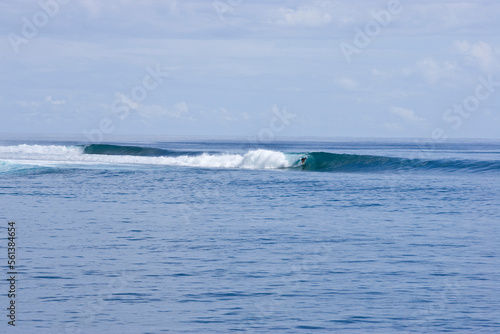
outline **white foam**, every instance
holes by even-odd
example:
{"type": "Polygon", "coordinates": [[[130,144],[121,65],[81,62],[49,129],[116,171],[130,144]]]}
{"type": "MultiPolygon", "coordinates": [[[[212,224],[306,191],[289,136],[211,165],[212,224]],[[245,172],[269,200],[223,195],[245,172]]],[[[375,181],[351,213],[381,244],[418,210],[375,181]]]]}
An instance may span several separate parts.
{"type": "Polygon", "coordinates": [[[130,156],[122,155],[107,155],[83,154],[83,147],[73,146],[65,146],[51,145],[47,146],[37,145],[20,145],[16,146],[0,146],[0,159],[17,163],[48,166],[52,165],[65,164],[101,165],[106,164],[114,165],[131,164],[154,165],[186,166],[208,168],[234,168],[257,169],[276,169],[289,167],[292,164],[284,153],[275,151],[261,149],[249,151],[244,154],[209,154],[205,153],[195,156],[159,157],[130,156]]]}
{"type": "Polygon", "coordinates": [[[291,166],[284,153],[274,151],[259,149],[257,150],[250,151],[244,155],[240,164],[239,167],[246,168],[270,169],[283,168],[291,166]]]}
{"type": "Polygon", "coordinates": [[[34,157],[39,158],[45,158],[50,160],[60,158],[65,159],[72,156],[81,155],[83,152],[83,147],[73,146],[51,145],[43,146],[45,145],[30,145],[22,144],[24,145],[10,146],[0,146],[0,158],[5,159],[30,159],[34,157]]]}

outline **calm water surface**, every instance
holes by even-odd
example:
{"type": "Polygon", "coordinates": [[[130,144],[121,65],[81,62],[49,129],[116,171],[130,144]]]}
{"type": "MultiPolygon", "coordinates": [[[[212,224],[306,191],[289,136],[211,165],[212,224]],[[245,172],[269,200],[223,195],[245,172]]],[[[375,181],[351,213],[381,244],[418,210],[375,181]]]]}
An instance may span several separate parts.
{"type": "MultiPolygon", "coordinates": [[[[447,142],[424,149],[412,142],[364,141],[299,142],[289,141],[257,146],[235,141],[175,141],[125,142],[87,146],[72,142],[4,141],[0,143],[0,230],[3,250],[7,247],[7,221],[14,220],[17,226],[18,290],[17,327],[9,329],[5,314],[0,327],[13,333],[212,333],[231,332],[266,333],[438,333],[500,333],[500,143],[481,141],[447,142]]],[[[3,279],[1,304],[7,315],[7,282],[3,279]]],[[[3,276],[8,274],[4,253],[3,276]]]]}

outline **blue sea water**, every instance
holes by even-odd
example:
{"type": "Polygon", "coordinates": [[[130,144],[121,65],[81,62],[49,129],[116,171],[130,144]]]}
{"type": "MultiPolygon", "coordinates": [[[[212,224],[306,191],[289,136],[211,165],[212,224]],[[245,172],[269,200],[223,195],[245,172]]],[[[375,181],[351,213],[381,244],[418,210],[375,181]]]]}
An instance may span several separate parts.
{"type": "Polygon", "coordinates": [[[15,328],[7,325],[7,280],[2,278],[0,305],[5,314],[0,324],[1,333],[345,333],[500,333],[500,142],[481,140],[446,141],[437,143],[414,140],[287,140],[263,144],[224,139],[154,139],[92,144],[60,140],[0,140],[0,224],[3,277],[7,278],[7,222],[17,222],[17,322],[15,328]]]}

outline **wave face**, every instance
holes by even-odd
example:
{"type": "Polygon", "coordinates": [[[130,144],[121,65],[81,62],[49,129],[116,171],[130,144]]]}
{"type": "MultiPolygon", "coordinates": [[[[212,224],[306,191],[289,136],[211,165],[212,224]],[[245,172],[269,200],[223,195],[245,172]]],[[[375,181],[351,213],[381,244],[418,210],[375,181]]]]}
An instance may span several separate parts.
{"type": "Polygon", "coordinates": [[[114,145],[100,144],[93,144],[84,146],[83,153],[86,154],[111,155],[119,155],[142,156],[156,157],[161,156],[171,156],[192,155],[200,154],[196,152],[184,151],[177,151],[167,150],[156,148],[147,147],[127,146],[114,145]]]}
{"type": "Polygon", "coordinates": [[[147,147],[98,144],[86,145],[65,146],[61,145],[32,145],[0,146],[0,172],[6,172],[26,169],[35,166],[49,167],[53,166],[70,165],[100,166],[105,165],[156,165],[210,168],[274,169],[287,169],[305,171],[334,172],[370,172],[405,171],[426,171],[433,170],[451,172],[479,172],[500,171],[500,161],[441,159],[434,160],[412,159],[371,155],[341,154],[322,152],[288,153],[273,150],[261,149],[250,150],[243,154],[229,153],[213,153],[194,151],[178,151],[147,147]],[[305,163],[300,160],[306,158],[305,163]]]}
{"type": "Polygon", "coordinates": [[[400,167],[400,166],[404,159],[379,156],[343,154],[338,154],[323,152],[314,152],[304,155],[307,159],[304,164],[303,168],[308,170],[325,171],[348,171],[369,170],[373,171],[378,170],[386,170],[400,167]]]}
{"type": "MultiPolygon", "coordinates": [[[[323,152],[311,152],[304,155],[307,159],[301,168],[306,170],[321,171],[360,172],[366,171],[373,172],[395,170],[419,170],[423,171],[434,170],[438,170],[451,172],[458,171],[481,172],[498,170],[496,171],[500,171],[500,161],[489,161],[444,159],[433,160],[415,159],[410,159],[369,155],[338,154],[323,152]]],[[[294,166],[300,166],[297,162],[294,166]]]]}

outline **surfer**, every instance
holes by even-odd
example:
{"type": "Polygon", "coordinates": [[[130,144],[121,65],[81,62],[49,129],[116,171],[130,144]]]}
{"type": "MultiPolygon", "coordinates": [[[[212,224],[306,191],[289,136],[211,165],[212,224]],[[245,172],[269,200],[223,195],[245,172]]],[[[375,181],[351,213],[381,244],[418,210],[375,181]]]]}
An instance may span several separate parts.
{"type": "Polygon", "coordinates": [[[308,159],[306,157],[302,157],[301,160],[302,165],[304,165],[306,160],[308,159]]]}

